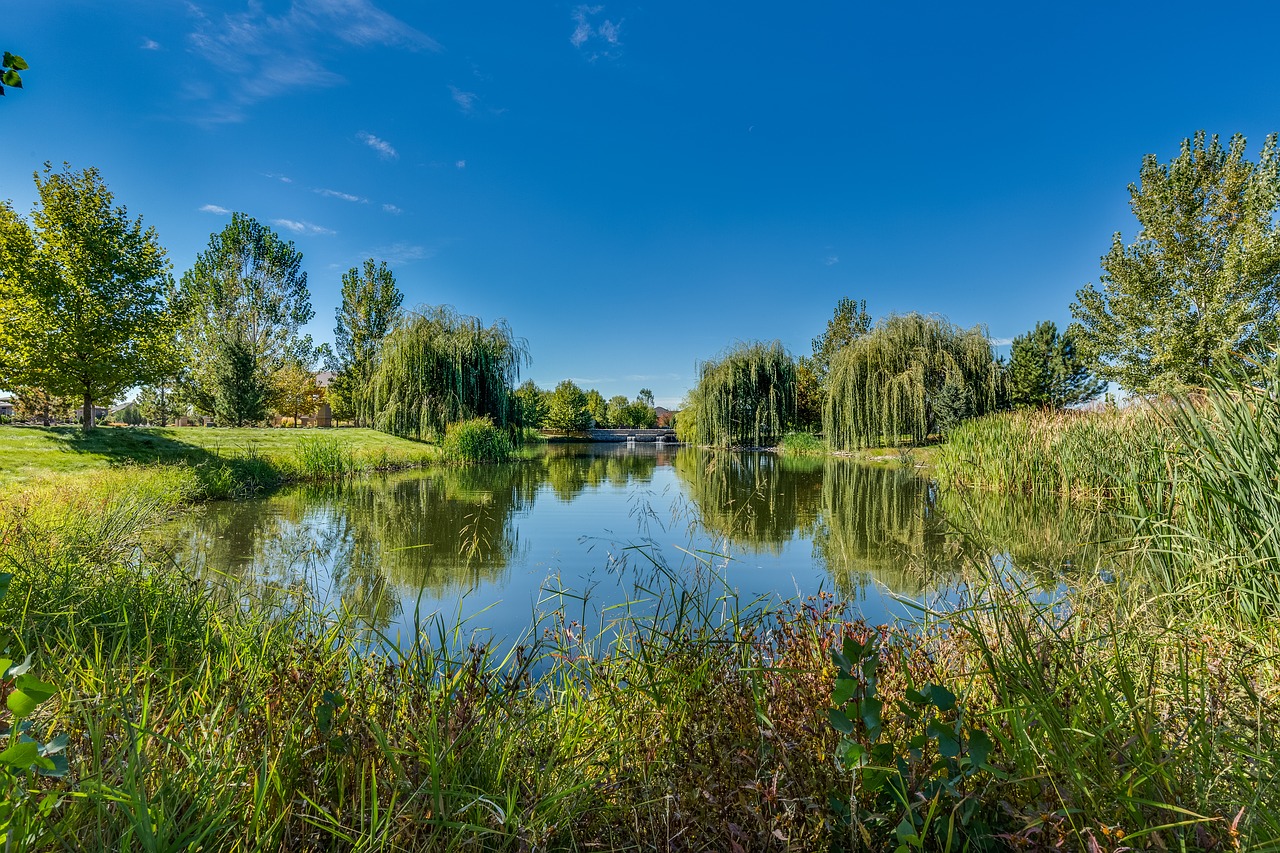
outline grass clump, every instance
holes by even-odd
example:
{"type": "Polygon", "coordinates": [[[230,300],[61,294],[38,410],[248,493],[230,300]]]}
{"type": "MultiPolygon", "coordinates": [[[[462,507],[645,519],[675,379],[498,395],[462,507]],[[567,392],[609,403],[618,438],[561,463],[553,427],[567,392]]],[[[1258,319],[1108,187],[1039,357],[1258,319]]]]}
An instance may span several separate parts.
{"type": "Polygon", "coordinates": [[[826,452],[826,447],[822,440],[813,434],[805,432],[789,432],[783,438],[781,444],[781,453],[788,455],[819,455],[826,452]]]}
{"type": "Polygon", "coordinates": [[[442,444],[442,451],[445,459],[452,462],[472,463],[481,462],[503,462],[511,459],[514,449],[510,438],[506,432],[498,427],[486,416],[453,423],[448,426],[442,444]]]}

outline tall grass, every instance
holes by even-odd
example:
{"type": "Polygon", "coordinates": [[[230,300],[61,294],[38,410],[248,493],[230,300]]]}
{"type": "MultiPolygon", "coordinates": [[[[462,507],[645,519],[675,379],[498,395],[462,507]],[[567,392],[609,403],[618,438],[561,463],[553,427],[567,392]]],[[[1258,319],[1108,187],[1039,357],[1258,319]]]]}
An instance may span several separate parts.
{"type": "Polygon", "coordinates": [[[948,488],[981,488],[1039,496],[1056,495],[1101,502],[1126,498],[1135,484],[1148,486],[1169,481],[1169,455],[1174,439],[1167,425],[1152,407],[1136,405],[1127,408],[1096,411],[1050,411],[1026,409],[989,415],[959,424],[937,452],[934,474],[948,488]]]}

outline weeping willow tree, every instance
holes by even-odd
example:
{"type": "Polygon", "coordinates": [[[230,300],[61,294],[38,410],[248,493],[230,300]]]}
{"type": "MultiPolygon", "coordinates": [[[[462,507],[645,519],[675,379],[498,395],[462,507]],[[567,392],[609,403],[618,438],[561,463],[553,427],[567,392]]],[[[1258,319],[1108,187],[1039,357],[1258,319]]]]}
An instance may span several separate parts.
{"type": "Polygon", "coordinates": [[[995,410],[1002,376],[984,329],[980,327],[964,330],[939,317],[911,314],[888,317],[866,334],[839,351],[832,361],[823,425],[829,445],[838,450],[900,443],[905,438],[921,444],[932,434],[945,433],[959,421],[995,410]]]}
{"type": "Polygon", "coordinates": [[[774,443],[795,423],[797,375],[795,362],[778,341],[770,343],[742,343],[729,350],[721,358],[701,364],[698,385],[691,391],[679,419],[679,429],[682,439],[704,445],[725,446],[748,444],[759,446],[774,443]]]}
{"type": "Polygon", "coordinates": [[[521,366],[528,363],[527,344],[516,338],[503,320],[485,328],[478,318],[459,315],[451,307],[423,307],[405,314],[384,340],[368,389],[361,399],[361,417],[377,429],[403,437],[421,438],[443,432],[447,423],[488,415],[498,426],[513,427],[517,414],[513,392],[521,366]]]}

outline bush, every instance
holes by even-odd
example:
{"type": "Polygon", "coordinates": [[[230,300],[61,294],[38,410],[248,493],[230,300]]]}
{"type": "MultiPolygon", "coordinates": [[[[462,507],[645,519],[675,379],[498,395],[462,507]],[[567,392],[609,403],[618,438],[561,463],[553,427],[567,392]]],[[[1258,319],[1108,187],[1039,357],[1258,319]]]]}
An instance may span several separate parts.
{"type": "Polygon", "coordinates": [[[483,417],[457,422],[449,425],[442,445],[445,460],[457,462],[500,462],[509,460],[514,452],[510,438],[487,417],[483,417]]]}

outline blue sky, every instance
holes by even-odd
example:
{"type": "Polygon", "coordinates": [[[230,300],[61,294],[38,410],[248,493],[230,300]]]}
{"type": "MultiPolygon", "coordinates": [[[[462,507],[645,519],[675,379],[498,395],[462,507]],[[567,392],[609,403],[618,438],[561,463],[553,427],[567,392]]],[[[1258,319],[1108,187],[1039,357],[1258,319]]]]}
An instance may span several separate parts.
{"type": "Polygon", "coordinates": [[[342,271],[371,256],[389,261],[409,304],[448,304],[488,321],[504,317],[533,351],[528,375],[546,388],[569,376],[610,396],[649,386],[662,404],[676,405],[694,378],[696,364],[736,340],[779,339],[795,354],[806,354],[841,296],[865,298],[874,317],[913,310],[938,313],[961,325],[985,324],[995,339],[1011,339],[1045,318],[1066,324],[1074,292],[1096,276],[1112,232],[1134,233],[1126,189],[1148,151],[1168,160],[1194,130],[1249,136],[1251,156],[1280,124],[1273,45],[1280,9],[1273,3],[760,4],[471,2],[447,4],[377,0],[42,0],[6,10],[0,48],[26,57],[25,85],[0,101],[0,194],[27,212],[35,196],[31,174],[46,161],[98,167],[119,201],[156,228],[179,275],[235,209],[270,224],[301,248],[317,315],[309,332],[330,341],[342,271]]]}

